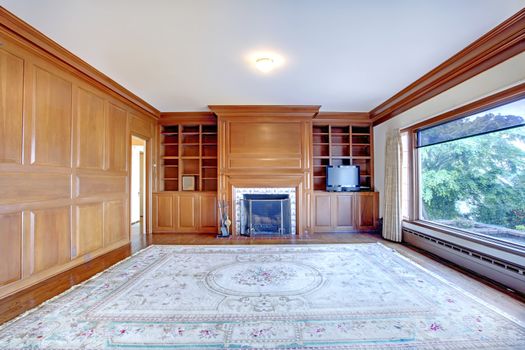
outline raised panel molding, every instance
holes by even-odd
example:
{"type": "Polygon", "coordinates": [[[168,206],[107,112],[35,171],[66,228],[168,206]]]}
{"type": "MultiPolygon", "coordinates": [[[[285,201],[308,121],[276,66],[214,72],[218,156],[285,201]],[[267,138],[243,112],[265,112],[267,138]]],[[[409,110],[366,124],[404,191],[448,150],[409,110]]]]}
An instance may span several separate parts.
{"type": "Polygon", "coordinates": [[[111,244],[128,238],[128,232],[126,223],[125,223],[127,215],[126,214],[126,207],[123,200],[119,200],[115,201],[109,201],[104,203],[104,246],[107,246],[111,244]]]}
{"type": "Polygon", "coordinates": [[[86,197],[93,196],[98,194],[117,193],[121,193],[126,192],[126,177],[124,176],[91,175],[78,175],[77,178],[77,195],[80,197],[86,197]]]}
{"type": "Polygon", "coordinates": [[[161,194],[158,193],[153,195],[153,211],[155,215],[154,220],[154,231],[171,231],[175,230],[175,216],[178,211],[176,207],[176,199],[173,195],[169,193],[161,194]]]}
{"type": "Polygon", "coordinates": [[[58,199],[70,199],[71,195],[70,190],[70,180],[71,176],[67,174],[41,173],[26,173],[16,172],[10,173],[4,172],[0,174],[0,204],[7,204],[22,203],[38,201],[44,201],[58,199]]]}
{"type": "Polygon", "coordinates": [[[77,243],[76,256],[82,256],[103,247],[103,216],[102,203],[91,203],[77,206],[76,221],[77,219],[76,226],[77,243]]]}
{"type": "Polygon", "coordinates": [[[59,166],[67,167],[71,166],[71,126],[72,104],[72,84],[68,81],[41,68],[35,66],[34,105],[32,124],[33,139],[32,139],[31,162],[33,164],[59,166]]]}
{"type": "Polygon", "coordinates": [[[21,213],[13,213],[0,215],[0,286],[13,282],[21,278],[21,270],[22,266],[21,259],[22,255],[21,251],[22,247],[22,230],[21,213]]]}
{"type": "Polygon", "coordinates": [[[94,94],[83,89],[79,88],[77,98],[77,166],[83,168],[88,168],[103,169],[104,163],[105,125],[104,100],[94,94]]]}
{"type": "Polygon", "coordinates": [[[337,217],[336,226],[341,227],[346,227],[350,228],[354,226],[353,212],[354,210],[354,196],[349,196],[343,195],[336,197],[337,217]]]}
{"type": "Polygon", "coordinates": [[[191,231],[195,231],[198,227],[196,214],[197,212],[198,201],[198,197],[191,194],[180,194],[178,197],[178,229],[182,231],[188,230],[191,231]]]}
{"type": "Polygon", "coordinates": [[[23,116],[23,100],[24,78],[24,60],[2,49],[0,49],[0,145],[0,162],[7,163],[21,163],[22,159],[22,138],[23,116]]]}
{"type": "Polygon", "coordinates": [[[200,197],[200,227],[204,229],[209,229],[215,232],[217,227],[217,210],[218,212],[217,205],[217,197],[215,193],[203,193],[200,197]]]}
{"type": "Polygon", "coordinates": [[[33,243],[32,250],[32,265],[31,272],[34,274],[59,265],[67,263],[71,257],[70,207],[62,207],[60,208],[43,209],[31,211],[31,234],[33,243]]]}
{"type": "Polygon", "coordinates": [[[127,112],[111,103],[109,103],[108,108],[107,129],[106,127],[108,144],[107,150],[108,166],[109,170],[120,171],[127,171],[127,155],[128,141],[127,134],[128,136],[127,125],[127,112]]]}
{"type": "Polygon", "coordinates": [[[314,197],[315,201],[314,205],[315,211],[314,218],[316,227],[327,227],[329,228],[333,226],[332,223],[331,213],[332,211],[332,199],[330,195],[318,195],[314,197]]]}

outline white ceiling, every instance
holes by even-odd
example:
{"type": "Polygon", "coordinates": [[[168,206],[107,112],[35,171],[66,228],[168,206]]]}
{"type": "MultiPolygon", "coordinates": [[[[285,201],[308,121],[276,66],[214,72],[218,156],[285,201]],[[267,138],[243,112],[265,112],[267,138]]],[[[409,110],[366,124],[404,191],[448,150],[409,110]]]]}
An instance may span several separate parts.
{"type": "Polygon", "coordinates": [[[54,40],[162,111],[190,111],[207,110],[207,104],[322,104],[325,111],[369,111],[394,94],[524,7],[524,0],[224,0],[1,0],[0,4],[54,40]],[[275,53],[283,57],[283,65],[268,74],[258,73],[250,59],[254,53],[266,51],[275,53]]]}

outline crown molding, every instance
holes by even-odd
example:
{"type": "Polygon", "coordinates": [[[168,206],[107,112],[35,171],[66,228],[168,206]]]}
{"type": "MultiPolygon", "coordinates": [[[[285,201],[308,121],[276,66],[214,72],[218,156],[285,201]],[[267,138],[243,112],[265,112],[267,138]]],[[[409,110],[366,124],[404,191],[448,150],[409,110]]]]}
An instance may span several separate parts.
{"type": "Polygon", "coordinates": [[[25,47],[44,55],[45,58],[50,58],[74,73],[81,78],[98,87],[125,102],[142,111],[149,116],[155,119],[159,117],[160,113],[157,109],[110,78],[52,40],[36,29],[13,14],[0,5],[0,33],[4,34],[20,43],[25,47]]]}
{"type": "Polygon", "coordinates": [[[342,122],[340,123],[351,122],[355,122],[370,123],[370,117],[368,112],[319,112],[313,119],[314,122],[326,122],[335,123],[342,122]]]}
{"type": "Polygon", "coordinates": [[[235,116],[250,116],[273,117],[283,116],[288,117],[295,117],[314,118],[319,113],[320,105],[209,105],[208,108],[214,113],[219,116],[226,116],[230,117],[235,116]]]}
{"type": "Polygon", "coordinates": [[[193,123],[200,124],[216,124],[216,115],[212,112],[203,111],[203,112],[160,112],[159,125],[185,124],[189,124],[193,123]]]}
{"type": "Polygon", "coordinates": [[[372,110],[370,116],[374,126],[378,125],[411,108],[427,100],[516,55],[525,51],[525,8],[524,8],[434,69],[372,110]]]}

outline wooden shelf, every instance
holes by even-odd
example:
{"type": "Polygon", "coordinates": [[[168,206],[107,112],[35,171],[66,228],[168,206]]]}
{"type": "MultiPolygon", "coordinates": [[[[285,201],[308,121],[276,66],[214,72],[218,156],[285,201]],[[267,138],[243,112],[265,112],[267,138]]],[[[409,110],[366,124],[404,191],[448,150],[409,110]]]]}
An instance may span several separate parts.
{"type": "Polygon", "coordinates": [[[163,125],[161,132],[161,154],[165,154],[160,158],[164,160],[159,177],[163,182],[163,191],[182,191],[182,184],[179,180],[181,176],[195,176],[195,187],[196,191],[217,191],[217,126],[209,124],[182,124],[180,125],[163,125]]]}
{"type": "Polygon", "coordinates": [[[325,190],[326,184],[325,185],[326,175],[321,175],[326,165],[356,165],[360,166],[361,185],[370,187],[373,183],[372,145],[371,124],[354,124],[350,123],[346,124],[338,122],[333,124],[329,123],[325,124],[313,124],[313,150],[314,172],[313,176],[314,184],[314,190],[325,190]]]}

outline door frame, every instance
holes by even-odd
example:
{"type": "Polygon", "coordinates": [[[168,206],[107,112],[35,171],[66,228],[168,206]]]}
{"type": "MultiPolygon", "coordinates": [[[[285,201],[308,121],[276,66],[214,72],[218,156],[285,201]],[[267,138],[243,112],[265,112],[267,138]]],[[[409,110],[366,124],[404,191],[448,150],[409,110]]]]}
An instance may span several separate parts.
{"type": "MultiPolygon", "coordinates": [[[[145,184],[144,192],[145,200],[145,205],[143,213],[144,215],[144,231],[140,234],[147,234],[152,232],[152,209],[151,205],[152,201],[152,163],[153,159],[152,138],[136,132],[131,132],[129,138],[128,151],[129,149],[129,163],[130,165],[128,186],[129,202],[128,210],[129,218],[131,218],[132,202],[132,179],[133,175],[132,156],[133,137],[139,138],[145,142],[145,148],[144,152],[145,164],[144,168],[145,184]]],[[[128,225],[131,239],[131,220],[128,220],[128,225]]]]}

